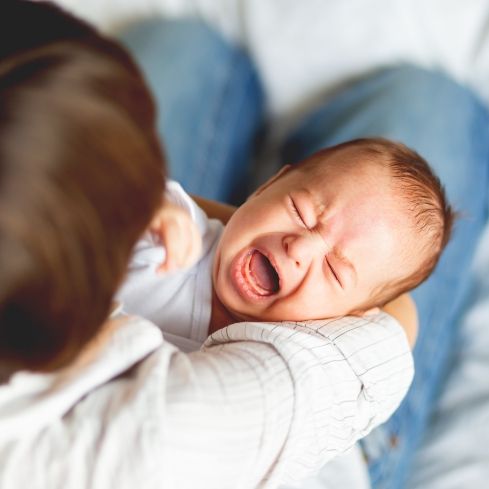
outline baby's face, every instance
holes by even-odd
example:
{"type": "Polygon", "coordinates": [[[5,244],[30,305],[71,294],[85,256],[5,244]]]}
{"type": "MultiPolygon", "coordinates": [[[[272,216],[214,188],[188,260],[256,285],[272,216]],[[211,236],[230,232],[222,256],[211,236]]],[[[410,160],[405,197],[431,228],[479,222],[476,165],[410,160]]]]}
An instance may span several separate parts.
{"type": "Polygon", "coordinates": [[[355,312],[372,297],[373,292],[390,281],[404,277],[416,268],[416,253],[412,253],[414,232],[408,223],[407,213],[393,190],[388,170],[361,161],[356,164],[348,164],[339,171],[331,164],[319,175],[300,170],[291,170],[280,176],[256,193],[236,211],[226,227],[217,249],[213,270],[213,281],[216,295],[229,312],[238,320],[252,319],[265,320],[300,320],[326,318],[355,312]]]}

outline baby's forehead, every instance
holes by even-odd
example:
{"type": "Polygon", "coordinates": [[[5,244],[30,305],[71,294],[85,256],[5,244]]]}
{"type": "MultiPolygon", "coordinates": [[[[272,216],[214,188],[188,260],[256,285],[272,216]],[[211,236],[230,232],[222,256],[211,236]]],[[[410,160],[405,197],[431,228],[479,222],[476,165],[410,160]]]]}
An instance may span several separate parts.
{"type": "Polygon", "coordinates": [[[375,160],[358,150],[346,157],[334,156],[308,161],[298,166],[292,187],[309,189],[313,193],[319,195],[338,194],[366,189],[374,189],[371,195],[388,197],[392,196],[395,186],[390,169],[380,158],[375,160]]]}

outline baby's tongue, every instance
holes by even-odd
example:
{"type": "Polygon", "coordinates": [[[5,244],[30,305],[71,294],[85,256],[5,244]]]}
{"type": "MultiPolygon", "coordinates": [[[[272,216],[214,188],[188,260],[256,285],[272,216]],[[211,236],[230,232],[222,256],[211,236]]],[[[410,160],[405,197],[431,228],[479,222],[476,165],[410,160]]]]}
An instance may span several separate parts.
{"type": "Polygon", "coordinates": [[[257,251],[254,251],[250,261],[250,271],[254,279],[261,288],[270,293],[274,293],[278,291],[279,283],[278,275],[268,259],[264,255],[257,251]]]}

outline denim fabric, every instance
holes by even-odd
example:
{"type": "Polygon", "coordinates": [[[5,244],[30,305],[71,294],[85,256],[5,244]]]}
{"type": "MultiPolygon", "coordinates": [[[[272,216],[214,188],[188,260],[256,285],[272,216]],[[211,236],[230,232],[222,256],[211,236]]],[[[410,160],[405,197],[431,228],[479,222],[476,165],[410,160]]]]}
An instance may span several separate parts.
{"type": "Polygon", "coordinates": [[[121,39],[137,59],[145,74],[159,108],[158,129],[165,146],[170,176],[181,183],[187,192],[216,200],[237,203],[243,200],[249,190],[247,186],[251,154],[262,123],[264,108],[264,95],[256,73],[244,51],[236,47],[232,47],[203,23],[196,20],[183,20],[173,21],[160,20],[138,24],[123,34],[121,39]]]}
{"type": "Polygon", "coordinates": [[[309,117],[284,145],[284,158],[288,161],[297,161],[318,149],[358,137],[379,136],[401,141],[417,151],[427,159],[445,186],[450,201],[461,214],[453,236],[432,276],[413,292],[420,319],[420,331],[414,352],[416,373],[412,387],[403,403],[390,420],[363,440],[362,444],[368,458],[372,484],[375,489],[398,489],[404,486],[409,470],[417,470],[411,464],[414,453],[426,429],[435,400],[443,383],[455,345],[456,332],[470,285],[469,270],[475,247],[486,221],[487,209],[489,154],[489,117],[483,105],[466,89],[439,73],[434,73],[410,66],[403,66],[382,71],[352,85],[340,93],[309,117]]]}
{"type": "MultiPolygon", "coordinates": [[[[420,316],[420,332],[414,353],[417,372],[408,396],[392,418],[362,441],[374,489],[401,489],[410,470],[414,472],[413,458],[428,424],[434,403],[443,383],[454,348],[458,322],[470,285],[469,264],[487,215],[489,148],[489,117],[481,103],[466,89],[440,74],[409,66],[402,66],[381,71],[352,84],[320,107],[286,141],[283,153],[285,162],[297,161],[318,149],[358,137],[381,136],[401,141],[416,150],[428,160],[445,185],[450,200],[461,213],[454,235],[433,275],[413,292],[420,316]]],[[[164,137],[172,177],[182,182],[187,191],[226,201],[237,190],[242,194],[247,191],[246,180],[254,140],[263,119],[263,94],[252,66],[243,51],[227,43],[209,29],[197,21],[159,21],[139,25],[125,35],[123,39],[137,57],[148,77],[160,108],[159,128],[164,137]]]]}

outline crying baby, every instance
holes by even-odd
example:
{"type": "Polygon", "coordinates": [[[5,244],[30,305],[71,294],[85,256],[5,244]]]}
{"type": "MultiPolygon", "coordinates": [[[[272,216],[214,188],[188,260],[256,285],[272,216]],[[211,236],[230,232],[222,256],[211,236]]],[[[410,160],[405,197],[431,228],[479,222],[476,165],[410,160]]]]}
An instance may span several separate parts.
{"type": "Polygon", "coordinates": [[[439,181],[423,158],[402,144],[377,138],[356,140],[323,150],[294,166],[286,166],[256,191],[234,213],[225,226],[215,219],[209,219],[190,197],[175,183],[169,182],[167,193],[178,209],[176,218],[155,217],[151,231],[136,247],[127,278],[118,295],[126,311],[147,317],[165,330],[166,325],[172,325],[170,334],[202,342],[208,334],[231,323],[243,321],[297,321],[366,313],[372,308],[381,306],[424,281],[433,269],[448,239],[452,214],[439,181]],[[162,263],[169,263],[173,254],[181,257],[169,273],[157,274],[162,263]],[[188,262],[196,258],[196,262],[190,268],[188,262]]]}

